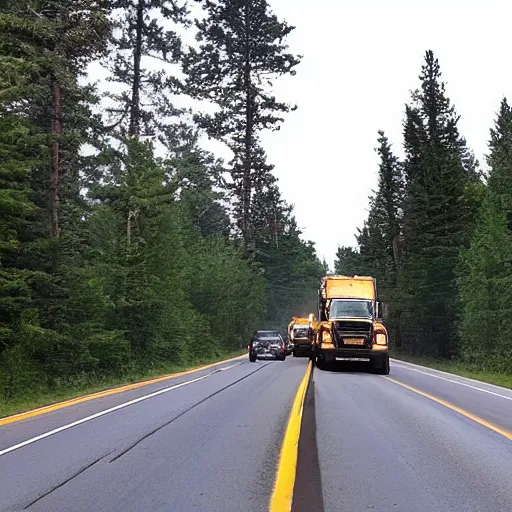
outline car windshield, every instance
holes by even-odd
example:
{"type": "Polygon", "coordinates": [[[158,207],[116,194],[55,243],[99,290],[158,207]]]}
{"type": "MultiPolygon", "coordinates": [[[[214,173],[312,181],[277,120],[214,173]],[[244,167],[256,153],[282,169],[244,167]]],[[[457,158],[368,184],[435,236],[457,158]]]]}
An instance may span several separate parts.
{"type": "Polygon", "coordinates": [[[348,317],[353,318],[371,318],[373,314],[371,301],[361,301],[353,300],[349,301],[339,300],[333,300],[330,307],[329,319],[348,317]]]}
{"type": "Polygon", "coordinates": [[[279,334],[278,332],[274,332],[269,331],[265,332],[258,332],[256,336],[256,337],[261,339],[268,338],[266,339],[275,338],[279,338],[279,334]]]}

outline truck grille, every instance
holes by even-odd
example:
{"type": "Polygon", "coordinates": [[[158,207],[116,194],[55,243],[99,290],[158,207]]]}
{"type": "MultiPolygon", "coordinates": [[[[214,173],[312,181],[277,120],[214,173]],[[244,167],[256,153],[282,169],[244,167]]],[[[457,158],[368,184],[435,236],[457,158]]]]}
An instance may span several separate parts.
{"type": "Polygon", "coordinates": [[[371,347],[372,341],[372,324],[369,322],[345,321],[335,321],[333,328],[333,333],[337,348],[341,348],[344,346],[349,346],[352,348],[362,348],[366,349],[371,347]],[[364,340],[362,345],[349,343],[353,339],[362,339],[364,340]]]}

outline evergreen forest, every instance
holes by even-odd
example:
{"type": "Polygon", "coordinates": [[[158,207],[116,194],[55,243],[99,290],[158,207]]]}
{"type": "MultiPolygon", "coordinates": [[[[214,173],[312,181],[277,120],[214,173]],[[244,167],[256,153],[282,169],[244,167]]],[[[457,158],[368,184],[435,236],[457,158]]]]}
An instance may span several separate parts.
{"type": "MultiPolygon", "coordinates": [[[[32,390],[57,390],[72,386],[83,387],[110,378],[123,379],[161,369],[209,362],[244,350],[251,333],[261,327],[284,330],[291,317],[315,311],[319,279],[330,270],[317,256],[313,241],[304,240],[291,206],[282,195],[261,140],[262,132],[279,129],[298,107],[275,95],[272,84],[282,76],[295,74],[302,57],[291,53],[286,38],[295,28],[273,14],[269,0],[137,0],[0,0],[0,401],[14,400],[32,390]],[[201,146],[204,136],[219,142],[231,150],[232,160],[224,161],[201,146]],[[93,71],[101,66],[107,86],[102,88],[93,71]]],[[[403,121],[404,160],[397,158],[384,131],[376,133],[380,163],[376,190],[369,199],[367,220],[357,233],[355,247],[339,247],[334,273],[375,275],[381,300],[389,305],[388,325],[393,348],[406,354],[454,359],[501,372],[511,372],[512,344],[507,328],[512,308],[512,107],[503,98],[489,137],[488,171],[483,171],[458,128],[459,116],[448,96],[436,56],[426,51],[417,90],[412,93],[403,121]]]]}
{"type": "Polygon", "coordinates": [[[512,109],[505,97],[498,103],[494,126],[490,130],[486,171],[482,168],[457,127],[460,117],[448,96],[438,60],[432,51],[426,51],[419,76],[419,87],[411,95],[402,124],[404,159],[400,160],[393,152],[392,145],[382,130],[378,132],[376,150],[380,158],[377,188],[369,198],[366,222],[357,230],[355,247],[339,247],[335,262],[335,272],[343,274],[367,274],[376,276],[379,296],[389,307],[388,327],[394,352],[414,357],[423,357],[460,362],[472,370],[510,374],[512,365],[512,345],[509,329],[509,320],[512,309],[512,109]]]}

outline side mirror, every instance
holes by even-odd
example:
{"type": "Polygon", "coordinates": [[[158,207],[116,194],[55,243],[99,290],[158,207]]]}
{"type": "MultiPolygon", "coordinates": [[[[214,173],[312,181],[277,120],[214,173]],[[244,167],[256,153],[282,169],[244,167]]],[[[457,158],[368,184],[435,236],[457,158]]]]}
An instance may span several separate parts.
{"type": "Polygon", "coordinates": [[[382,320],[386,320],[388,317],[389,313],[389,309],[387,304],[381,302],[377,302],[377,320],[381,321],[382,320]]]}

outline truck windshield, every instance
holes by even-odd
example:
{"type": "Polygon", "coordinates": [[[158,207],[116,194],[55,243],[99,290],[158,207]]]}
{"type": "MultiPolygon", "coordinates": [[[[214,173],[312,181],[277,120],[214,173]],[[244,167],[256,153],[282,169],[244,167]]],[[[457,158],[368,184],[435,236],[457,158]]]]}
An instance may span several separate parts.
{"type": "Polygon", "coordinates": [[[333,300],[330,307],[329,319],[348,317],[353,318],[372,318],[372,303],[369,301],[353,301],[333,300]]]}

